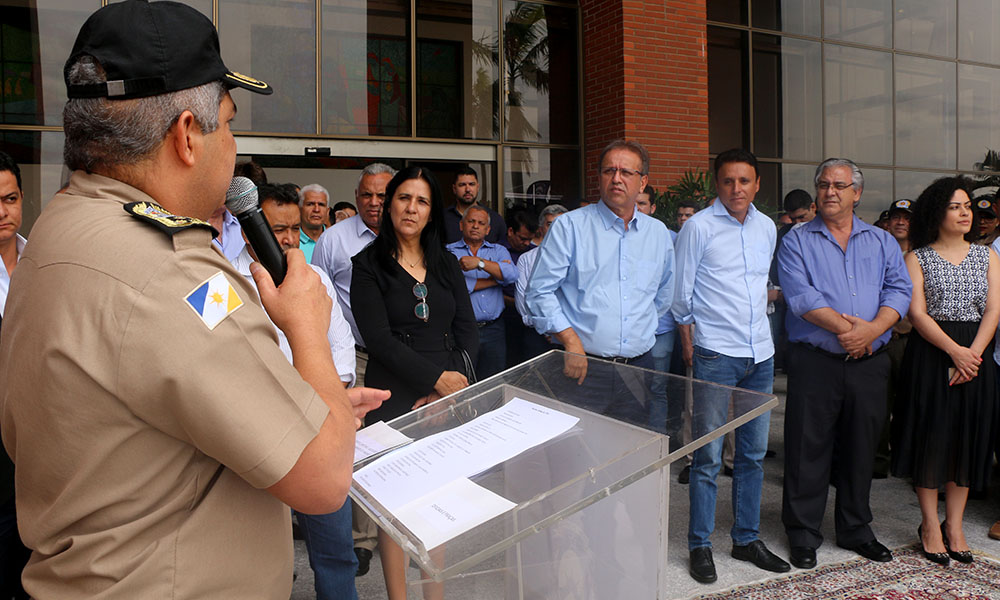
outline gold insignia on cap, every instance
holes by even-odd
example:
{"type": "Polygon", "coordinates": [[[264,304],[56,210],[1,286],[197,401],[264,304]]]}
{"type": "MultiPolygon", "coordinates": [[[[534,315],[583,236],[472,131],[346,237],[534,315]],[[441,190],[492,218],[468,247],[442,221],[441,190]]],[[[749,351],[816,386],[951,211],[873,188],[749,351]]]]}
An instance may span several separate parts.
{"type": "Polygon", "coordinates": [[[911,204],[909,200],[899,200],[901,201],[897,201],[896,206],[897,208],[901,208],[906,209],[910,208],[910,204],[911,204]]]}
{"type": "Polygon", "coordinates": [[[990,209],[991,207],[991,203],[988,199],[983,199],[978,202],[977,207],[981,209],[990,209]]]}
{"type": "Polygon", "coordinates": [[[192,227],[202,227],[213,228],[210,224],[197,218],[175,215],[157,204],[149,202],[134,202],[123,205],[124,210],[132,216],[151,223],[170,235],[178,231],[192,227]]]}
{"type": "Polygon", "coordinates": [[[237,72],[226,73],[227,78],[261,89],[265,89],[269,87],[267,83],[249,76],[247,76],[237,72]]]}

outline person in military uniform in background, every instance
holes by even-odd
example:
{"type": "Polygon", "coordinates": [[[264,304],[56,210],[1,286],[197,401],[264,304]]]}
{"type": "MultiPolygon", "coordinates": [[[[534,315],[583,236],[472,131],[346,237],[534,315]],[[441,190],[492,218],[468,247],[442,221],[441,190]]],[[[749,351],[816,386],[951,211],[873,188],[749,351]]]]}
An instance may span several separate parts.
{"type": "Polygon", "coordinates": [[[65,162],[73,171],[68,188],[51,200],[38,220],[11,283],[0,350],[0,421],[4,446],[14,461],[19,527],[32,555],[21,580],[32,598],[287,598],[291,591],[293,559],[288,506],[306,513],[328,513],[343,505],[351,480],[355,428],[366,411],[388,396],[372,389],[346,392],[337,375],[326,334],[332,304],[326,290],[297,249],[287,251],[288,273],[279,289],[258,264],[252,268],[266,316],[252,288],[212,245],[213,230],[205,221],[222,204],[234,168],[236,145],[229,125],[237,111],[228,90],[234,86],[269,94],[268,84],[230,71],[222,63],[215,28],[201,13],[178,3],[129,0],[99,9],[82,27],[65,69],[69,100],[64,110],[65,162]],[[288,337],[295,367],[283,357],[267,315],[288,337]]]}

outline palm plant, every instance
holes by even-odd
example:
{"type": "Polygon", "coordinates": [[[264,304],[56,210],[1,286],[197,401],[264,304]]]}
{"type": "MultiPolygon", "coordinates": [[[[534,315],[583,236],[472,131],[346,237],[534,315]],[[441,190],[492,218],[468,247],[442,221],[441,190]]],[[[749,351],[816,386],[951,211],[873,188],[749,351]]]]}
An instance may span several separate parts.
{"type": "Polygon", "coordinates": [[[657,194],[657,210],[654,214],[670,227],[676,223],[677,209],[678,204],[684,200],[691,200],[697,202],[700,209],[705,207],[710,200],[716,196],[712,174],[700,169],[689,169],[684,172],[679,180],[666,188],[663,192],[657,194]]]}

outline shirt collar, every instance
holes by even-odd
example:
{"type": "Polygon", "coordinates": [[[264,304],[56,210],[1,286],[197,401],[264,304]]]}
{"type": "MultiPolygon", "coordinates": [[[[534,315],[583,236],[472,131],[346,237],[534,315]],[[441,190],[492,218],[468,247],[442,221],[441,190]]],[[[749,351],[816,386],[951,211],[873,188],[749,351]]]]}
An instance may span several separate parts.
{"type": "MultiPolygon", "coordinates": [[[[822,233],[831,239],[833,239],[832,233],[829,230],[825,222],[818,214],[813,220],[803,226],[810,232],[822,233]]],[[[856,214],[852,214],[852,229],[849,238],[853,237],[863,232],[873,229],[873,226],[866,223],[858,218],[856,214]]]]}
{"type": "Polygon", "coordinates": [[[366,233],[373,239],[376,235],[364,222],[359,214],[351,217],[347,220],[349,221],[353,220],[356,234],[360,238],[365,237],[366,233]]]}
{"type": "Polygon", "coordinates": [[[236,270],[242,275],[246,277],[252,277],[250,270],[250,265],[254,262],[248,251],[248,246],[245,244],[240,253],[235,257],[231,263],[236,270]]]}
{"type": "Polygon", "coordinates": [[[17,261],[19,261],[24,250],[26,243],[26,239],[22,236],[20,234],[16,234],[16,245],[17,261]]]}
{"type": "MultiPolygon", "coordinates": [[[[739,223],[737,219],[731,215],[719,197],[716,197],[711,206],[713,216],[722,216],[727,217],[739,223]]],[[[747,214],[745,220],[753,220],[759,212],[752,201],[748,207],[747,214]]]]}
{"type": "MultiPolygon", "coordinates": [[[[610,230],[616,223],[620,222],[624,224],[624,219],[616,215],[606,204],[603,198],[596,203],[596,210],[604,224],[606,229],[610,230]]],[[[634,208],[632,217],[628,224],[628,228],[631,229],[637,224],[638,220],[639,211],[634,208]]]]}

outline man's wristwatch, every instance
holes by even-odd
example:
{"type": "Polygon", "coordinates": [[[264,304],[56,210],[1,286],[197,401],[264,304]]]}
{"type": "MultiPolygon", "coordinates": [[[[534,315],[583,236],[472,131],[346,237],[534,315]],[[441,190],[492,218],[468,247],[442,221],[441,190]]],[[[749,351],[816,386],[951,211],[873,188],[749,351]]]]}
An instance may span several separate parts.
{"type": "Polygon", "coordinates": [[[477,267],[480,271],[481,270],[485,269],[485,263],[481,258],[478,262],[477,267]]]}

